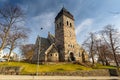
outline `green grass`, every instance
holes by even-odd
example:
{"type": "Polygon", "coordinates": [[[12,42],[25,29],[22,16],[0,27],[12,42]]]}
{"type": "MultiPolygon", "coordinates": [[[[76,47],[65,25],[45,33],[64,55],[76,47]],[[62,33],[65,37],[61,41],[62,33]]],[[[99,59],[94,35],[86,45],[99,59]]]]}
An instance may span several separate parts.
{"type": "Polygon", "coordinates": [[[92,68],[97,69],[116,69],[116,67],[112,66],[104,66],[101,64],[96,64],[96,66],[92,68]]]}
{"type": "MultiPolygon", "coordinates": [[[[62,71],[60,72],[65,71],[71,71],[86,70],[91,70],[92,68],[85,67],[80,65],[74,64],[69,64],[71,63],[65,64],[61,64],[57,63],[59,64],[52,64],[46,65],[48,64],[43,65],[39,65],[39,70],[38,68],[39,72],[59,72],[62,71]]],[[[36,70],[37,66],[38,65],[34,64],[19,62],[1,62],[0,64],[0,68],[2,66],[18,66],[23,68],[21,72],[21,74],[28,74],[26,73],[31,74],[29,73],[33,74],[31,73],[36,73],[37,69],[36,70]]]]}
{"type": "MultiPolygon", "coordinates": [[[[49,64],[39,65],[39,70],[38,68],[39,72],[59,72],[68,71],[72,71],[87,70],[93,70],[91,69],[93,68],[83,66],[76,64],[68,63],[64,64],[59,63],[55,64],[51,64],[47,65],[49,64]]],[[[0,65],[0,67],[7,66],[18,66],[22,68],[22,72],[21,70],[20,74],[32,74],[36,73],[37,69],[37,65],[35,64],[26,63],[22,62],[1,62],[0,65]]],[[[110,69],[108,68],[112,69],[110,68],[114,69],[116,67],[108,66],[103,66],[99,64],[97,64],[93,69],[110,69]]]]}

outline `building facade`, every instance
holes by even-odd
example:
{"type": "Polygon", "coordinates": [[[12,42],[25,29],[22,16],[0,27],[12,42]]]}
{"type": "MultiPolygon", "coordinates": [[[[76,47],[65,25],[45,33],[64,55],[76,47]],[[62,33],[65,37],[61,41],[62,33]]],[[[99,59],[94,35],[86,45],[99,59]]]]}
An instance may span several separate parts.
{"type": "MultiPolygon", "coordinates": [[[[72,14],[64,8],[62,8],[60,12],[59,12],[55,18],[55,36],[54,36],[49,33],[48,32],[48,36],[47,38],[43,38],[38,36],[37,40],[36,41],[35,48],[35,52],[32,59],[34,60],[32,61],[36,61],[38,58],[38,53],[39,55],[39,60],[42,61],[54,62],[59,61],[63,61],[61,62],[68,61],[82,61],[82,59],[83,55],[82,57],[84,51],[77,42],[76,40],[75,29],[74,22],[74,18],[72,14]]],[[[84,53],[85,54],[84,56],[87,61],[87,55],[88,54],[84,53]]]]}

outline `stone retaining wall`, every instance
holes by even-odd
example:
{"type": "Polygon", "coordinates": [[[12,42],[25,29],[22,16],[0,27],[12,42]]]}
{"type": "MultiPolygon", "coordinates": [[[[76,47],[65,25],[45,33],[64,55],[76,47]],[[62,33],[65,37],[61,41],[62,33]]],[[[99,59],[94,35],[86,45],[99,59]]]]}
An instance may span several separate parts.
{"type": "MultiPolygon", "coordinates": [[[[117,70],[115,69],[97,69],[95,70],[91,70],[87,71],[83,70],[79,71],[71,71],[57,72],[46,72],[42,73],[44,72],[40,73],[39,74],[39,75],[44,76],[118,76],[117,70]]],[[[0,67],[0,74],[5,74],[14,75],[18,75],[20,72],[22,68],[18,67],[0,67]]],[[[34,74],[25,74],[28,75],[36,75],[36,73],[32,73],[34,74]]]]}
{"type": "Polygon", "coordinates": [[[98,70],[84,71],[80,70],[82,71],[78,71],[66,72],[49,72],[43,73],[39,73],[39,75],[46,76],[110,76],[109,70],[105,69],[98,69],[98,70]]]}
{"type": "Polygon", "coordinates": [[[9,66],[5,67],[0,67],[0,74],[5,74],[14,75],[12,74],[17,75],[18,75],[21,69],[20,67],[14,66],[10,67],[12,66],[9,67],[9,66]]]}

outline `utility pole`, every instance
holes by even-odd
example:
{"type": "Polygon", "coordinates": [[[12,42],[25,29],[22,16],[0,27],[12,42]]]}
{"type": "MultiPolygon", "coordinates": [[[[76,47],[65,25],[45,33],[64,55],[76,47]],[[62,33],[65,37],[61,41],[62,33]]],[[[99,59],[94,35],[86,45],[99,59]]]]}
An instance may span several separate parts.
{"type": "Polygon", "coordinates": [[[39,60],[40,50],[41,46],[40,48],[41,44],[41,36],[40,38],[38,34],[39,39],[38,37],[38,47],[37,60],[37,72],[36,74],[38,77],[39,73],[39,60]]]}
{"type": "MultiPolygon", "coordinates": [[[[38,34],[38,47],[37,60],[37,72],[36,74],[38,77],[39,73],[39,64],[40,60],[39,57],[41,50],[41,38],[38,34]]],[[[40,28],[41,31],[43,28],[40,28]]]]}

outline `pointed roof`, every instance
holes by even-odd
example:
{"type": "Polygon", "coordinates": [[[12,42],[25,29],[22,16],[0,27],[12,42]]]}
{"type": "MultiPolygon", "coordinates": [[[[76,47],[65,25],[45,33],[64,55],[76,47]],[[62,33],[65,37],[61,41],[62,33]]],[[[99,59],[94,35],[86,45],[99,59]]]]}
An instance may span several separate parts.
{"type": "Polygon", "coordinates": [[[57,49],[55,45],[55,43],[52,43],[49,47],[45,52],[45,54],[47,54],[53,49],[58,53],[57,49]]]}
{"type": "Polygon", "coordinates": [[[56,20],[63,15],[64,15],[72,19],[73,21],[74,19],[74,18],[72,14],[66,9],[63,7],[60,12],[59,12],[55,18],[55,20],[56,20]]]}
{"type": "Polygon", "coordinates": [[[46,48],[50,46],[49,40],[46,38],[45,38],[38,36],[36,42],[36,44],[37,46],[39,41],[41,46],[44,45],[46,48]]]}
{"type": "Polygon", "coordinates": [[[54,43],[55,39],[55,36],[53,35],[49,32],[48,33],[48,39],[52,40],[54,43]]]}

